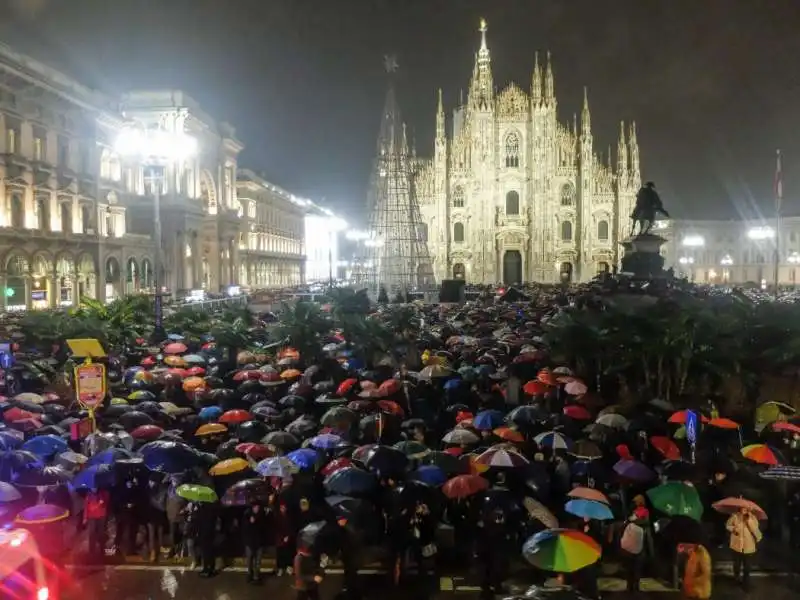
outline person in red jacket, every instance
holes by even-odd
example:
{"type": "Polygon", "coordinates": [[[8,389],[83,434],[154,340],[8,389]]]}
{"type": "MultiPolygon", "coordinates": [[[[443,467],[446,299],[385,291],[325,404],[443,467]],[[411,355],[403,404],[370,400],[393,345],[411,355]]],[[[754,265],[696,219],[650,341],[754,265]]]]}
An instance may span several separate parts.
{"type": "Polygon", "coordinates": [[[90,557],[101,559],[104,557],[107,523],[109,504],[109,494],[107,490],[102,489],[91,491],[87,494],[84,505],[84,524],[87,528],[88,532],[88,552],[90,557]]]}

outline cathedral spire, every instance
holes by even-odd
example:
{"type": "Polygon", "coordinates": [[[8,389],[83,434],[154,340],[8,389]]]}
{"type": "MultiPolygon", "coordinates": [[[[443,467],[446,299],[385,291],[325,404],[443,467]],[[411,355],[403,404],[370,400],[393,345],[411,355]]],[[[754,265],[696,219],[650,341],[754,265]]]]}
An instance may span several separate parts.
{"type": "Polygon", "coordinates": [[[538,50],[535,54],[535,63],[532,77],[531,94],[534,106],[541,104],[542,94],[542,75],[539,63],[538,50]]]}
{"type": "Polygon", "coordinates": [[[400,154],[403,156],[408,156],[409,152],[408,145],[407,130],[407,126],[404,121],[402,124],[402,132],[400,154]]]}
{"type": "Polygon", "coordinates": [[[544,90],[545,102],[549,104],[553,103],[555,99],[554,88],[554,79],[550,53],[548,50],[547,55],[547,60],[544,90]]]}
{"type": "Polygon", "coordinates": [[[483,58],[485,57],[488,61],[489,53],[486,37],[486,33],[488,29],[487,23],[485,19],[481,17],[479,30],[481,34],[481,44],[479,52],[479,58],[483,58]]]}
{"type": "Polygon", "coordinates": [[[588,97],[588,91],[587,87],[584,87],[584,91],[583,106],[581,116],[581,124],[582,134],[586,136],[591,136],[591,117],[589,108],[588,97]]]}
{"type": "Polygon", "coordinates": [[[632,184],[635,186],[640,186],[640,176],[639,149],[636,130],[636,124],[634,120],[631,124],[629,136],[630,168],[630,176],[632,180],[632,184]]]}
{"type": "Polygon", "coordinates": [[[626,177],[628,168],[628,150],[625,137],[625,126],[624,121],[620,121],[620,128],[617,154],[618,152],[618,157],[617,172],[620,177],[626,177]]]}
{"type": "Polygon", "coordinates": [[[492,75],[490,65],[490,55],[486,40],[487,24],[485,19],[481,19],[479,30],[481,34],[481,45],[477,54],[470,93],[470,103],[476,106],[480,110],[488,110],[491,108],[493,96],[493,87],[492,75]]]}
{"type": "Polygon", "coordinates": [[[436,122],[436,140],[444,140],[445,136],[445,115],[443,106],[442,91],[439,87],[438,94],[438,100],[436,122]]]}

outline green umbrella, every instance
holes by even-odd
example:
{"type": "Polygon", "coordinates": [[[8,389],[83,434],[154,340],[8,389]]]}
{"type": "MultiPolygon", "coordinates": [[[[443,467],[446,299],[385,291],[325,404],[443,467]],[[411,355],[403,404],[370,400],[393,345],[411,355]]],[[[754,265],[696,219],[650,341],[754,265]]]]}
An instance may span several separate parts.
{"type": "Polygon", "coordinates": [[[654,508],[670,516],[684,516],[700,521],[703,513],[703,506],[696,488],[692,485],[681,482],[669,482],[648,490],[647,494],[654,508]]]}
{"type": "Polygon", "coordinates": [[[179,486],[176,491],[177,495],[191,502],[197,502],[212,503],[217,502],[218,496],[214,490],[206,486],[191,484],[184,484],[179,486]]]}
{"type": "Polygon", "coordinates": [[[394,448],[401,451],[410,459],[421,459],[431,453],[431,450],[425,445],[419,442],[412,440],[402,441],[394,444],[394,448]]]}

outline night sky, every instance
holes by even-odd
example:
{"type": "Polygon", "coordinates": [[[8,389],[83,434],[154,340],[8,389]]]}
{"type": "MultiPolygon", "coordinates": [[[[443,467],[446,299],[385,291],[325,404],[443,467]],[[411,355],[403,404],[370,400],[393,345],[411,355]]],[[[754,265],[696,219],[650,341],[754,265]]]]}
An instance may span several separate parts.
{"type": "Polygon", "coordinates": [[[580,107],[583,85],[588,86],[595,142],[605,156],[609,143],[615,146],[620,119],[637,121],[642,157],[642,177],[656,182],[665,204],[676,217],[728,218],[762,211],[771,216],[776,148],[784,152],[785,213],[800,214],[800,127],[800,35],[800,1],[796,0],[445,0],[0,0],[0,39],[110,92],[134,88],[179,87],[197,99],[210,115],[233,122],[247,147],[239,162],[294,192],[324,201],[353,220],[362,214],[386,83],[381,61],[385,52],[399,55],[398,89],[402,108],[420,155],[432,153],[436,89],[442,86],[448,110],[468,83],[479,42],[478,21],[483,15],[489,22],[488,39],[496,85],[501,88],[511,80],[528,90],[535,51],[552,51],[561,121],[568,122],[580,107]],[[9,18],[2,4],[25,5],[27,17],[9,18]]]}

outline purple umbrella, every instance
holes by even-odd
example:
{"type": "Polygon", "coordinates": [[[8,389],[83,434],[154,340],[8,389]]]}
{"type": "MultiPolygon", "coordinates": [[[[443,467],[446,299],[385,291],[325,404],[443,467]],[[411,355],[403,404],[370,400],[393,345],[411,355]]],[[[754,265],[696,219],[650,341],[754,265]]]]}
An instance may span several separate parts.
{"type": "Polygon", "coordinates": [[[621,460],[614,465],[613,469],[620,477],[631,481],[640,482],[645,482],[655,478],[656,474],[648,467],[642,463],[634,460],[621,460]]]}

